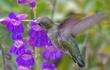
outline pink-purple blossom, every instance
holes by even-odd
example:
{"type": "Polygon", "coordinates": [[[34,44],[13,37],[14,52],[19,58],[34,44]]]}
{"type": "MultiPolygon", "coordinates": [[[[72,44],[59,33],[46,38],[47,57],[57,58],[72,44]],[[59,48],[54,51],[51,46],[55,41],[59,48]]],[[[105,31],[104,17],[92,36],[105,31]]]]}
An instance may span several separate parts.
{"type": "Polygon", "coordinates": [[[26,4],[30,6],[32,8],[34,8],[36,5],[36,0],[18,0],[16,1],[20,4],[24,4],[22,5],[26,4]]]}
{"type": "Polygon", "coordinates": [[[57,70],[56,66],[54,65],[56,64],[52,64],[47,62],[42,62],[41,66],[41,70],[57,70]]]}
{"type": "Polygon", "coordinates": [[[47,34],[42,27],[39,26],[38,23],[37,23],[33,21],[32,21],[30,26],[29,35],[29,40],[28,41],[31,46],[42,47],[48,46],[52,45],[50,40],[47,34]]]}
{"type": "Polygon", "coordinates": [[[24,52],[26,48],[26,44],[24,40],[15,40],[13,45],[11,46],[10,50],[10,54],[14,55],[12,54],[14,54],[18,55],[24,53],[24,52]]]}
{"type": "Polygon", "coordinates": [[[32,51],[30,50],[25,50],[25,52],[17,56],[16,61],[17,65],[26,67],[30,67],[35,64],[35,62],[34,58],[32,54],[32,51]]]}
{"type": "Polygon", "coordinates": [[[8,17],[3,18],[1,22],[1,23],[7,27],[8,31],[15,33],[23,33],[24,31],[23,22],[22,21],[28,16],[25,14],[16,14],[12,12],[10,13],[9,13],[8,17]]]}
{"type": "Polygon", "coordinates": [[[14,40],[18,40],[23,39],[22,34],[23,33],[12,33],[11,35],[11,39],[14,40]]]}
{"type": "Polygon", "coordinates": [[[18,66],[17,70],[31,70],[31,67],[30,67],[18,66]]]}
{"type": "Polygon", "coordinates": [[[62,58],[62,54],[61,50],[57,49],[56,47],[50,46],[48,47],[44,50],[43,55],[42,55],[44,59],[50,60],[55,61],[53,60],[57,60],[61,58],[62,58]]]}

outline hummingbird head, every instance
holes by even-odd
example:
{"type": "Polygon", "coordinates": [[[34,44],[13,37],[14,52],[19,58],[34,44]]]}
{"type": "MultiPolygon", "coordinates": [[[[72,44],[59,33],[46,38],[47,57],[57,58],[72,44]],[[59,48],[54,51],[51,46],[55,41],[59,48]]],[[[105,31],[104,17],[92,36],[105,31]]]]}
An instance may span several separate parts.
{"type": "Polygon", "coordinates": [[[42,27],[47,31],[55,25],[53,21],[49,18],[44,16],[42,16],[37,19],[38,24],[42,27]]]}

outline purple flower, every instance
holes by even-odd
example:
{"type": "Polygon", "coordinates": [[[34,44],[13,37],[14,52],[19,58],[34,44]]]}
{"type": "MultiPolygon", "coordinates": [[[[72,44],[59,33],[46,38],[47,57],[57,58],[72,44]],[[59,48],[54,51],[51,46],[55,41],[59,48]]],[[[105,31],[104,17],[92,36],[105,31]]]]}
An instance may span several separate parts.
{"type": "Polygon", "coordinates": [[[29,5],[32,9],[33,8],[36,6],[36,1],[35,0],[30,2],[29,1],[29,5]]]}
{"type": "Polygon", "coordinates": [[[55,64],[51,64],[47,62],[43,62],[41,66],[41,70],[57,70],[55,66],[55,64]]]}
{"type": "Polygon", "coordinates": [[[16,62],[19,66],[30,67],[35,64],[35,61],[32,54],[32,51],[28,50],[25,50],[25,52],[17,56],[19,57],[16,58],[16,62]]]}
{"type": "Polygon", "coordinates": [[[22,33],[12,33],[11,38],[13,40],[19,40],[23,38],[22,35],[22,33]]]}
{"type": "Polygon", "coordinates": [[[12,54],[14,54],[18,55],[22,53],[24,53],[25,49],[26,49],[26,45],[25,41],[21,40],[15,40],[14,44],[11,46],[10,50],[10,54],[14,55],[12,54]]]}
{"type": "Polygon", "coordinates": [[[59,50],[56,48],[52,46],[47,47],[44,51],[43,54],[44,55],[42,55],[44,59],[50,60],[54,61],[52,60],[57,60],[61,58],[62,58],[62,54],[61,50],[59,50]]]}
{"type": "Polygon", "coordinates": [[[20,4],[26,4],[27,2],[27,0],[18,0],[16,1],[20,4]]]}
{"type": "Polygon", "coordinates": [[[10,13],[9,13],[8,17],[3,18],[1,22],[4,26],[5,25],[10,32],[19,33],[23,33],[24,32],[24,28],[22,23],[22,19],[23,20],[28,16],[25,14],[15,14],[12,12],[10,13]]]}
{"type": "Polygon", "coordinates": [[[30,67],[18,66],[17,70],[31,70],[31,67],[30,67]]]}
{"type": "Polygon", "coordinates": [[[47,35],[47,33],[43,30],[44,29],[40,27],[36,22],[32,21],[31,23],[31,27],[29,31],[29,41],[28,41],[31,46],[41,47],[53,45],[52,44],[50,40],[47,35]]]}
{"type": "Polygon", "coordinates": [[[36,0],[18,0],[16,1],[20,4],[27,4],[32,8],[34,8],[36,5],[36,0]]]}

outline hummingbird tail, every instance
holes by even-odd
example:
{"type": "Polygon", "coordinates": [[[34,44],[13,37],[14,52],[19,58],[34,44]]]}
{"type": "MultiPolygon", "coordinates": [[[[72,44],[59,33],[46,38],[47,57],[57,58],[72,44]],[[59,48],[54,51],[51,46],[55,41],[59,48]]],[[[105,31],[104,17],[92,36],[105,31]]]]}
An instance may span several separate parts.
{"type": "Polygon", "coordinates": [[[76,62],[79,67],[84,67],[85,66],[85,62],[81,59],[76,58],[78,57],[72,56],[73,62],[74,60],[75,64],[76,62]]]}

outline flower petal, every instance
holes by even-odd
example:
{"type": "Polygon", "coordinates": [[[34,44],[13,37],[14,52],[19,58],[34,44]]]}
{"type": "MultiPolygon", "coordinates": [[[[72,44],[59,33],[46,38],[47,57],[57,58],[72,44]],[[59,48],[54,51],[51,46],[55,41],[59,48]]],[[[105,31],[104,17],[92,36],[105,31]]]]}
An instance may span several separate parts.
{"type": "Polygon", "coordinates": [[[7,17],[3,17],[5,18],[0,19],[0,23],[6,26],[7,26],[10,21],[11,20],[7,17]]]}
{"type": "Polygon", "coordinates": [[[22,23],[19,25],[14,27],[14,32],[17,33],[23,33],[24,31],[24,27],[22,23]]]}
{"type": "Polygon", "coordinates": [[[7,26],[7,29],[11,32],[13,32],[14,28],[14,27],[10,21],[7,26]]]}
{"type": "Polygon", "coordinates": [[[10,51],[11,56],[12,55],[16,54],[14,55],[19,55],[23,53],[24,53],[25,49],[26,49],[25,46],[19,47],[21,48],[14,47],[16,46],[11,46],[10,51]]]}
{"type": "Polygon", "coordinates": [[[55,64],[51,64],[47,62],[43,62],[41,66],[41,70],[57,70],[55,66],[55,64]]]}
{"type": "Polygon", "coordinates": [[[18,66],[17,70],[31,70],[31,67],[30,67],[18,66]]]}
{"type": "Polygon", "coordinates": [[[17,18],[20,20],[23,20],[29,16],[26,14],[20,14],[18,16],[17,14],[17,18]]]}
{"type": "Polygon", "coordinates": [[[62,58],[62,54],[61,50],[59,50],[56,48],[52,46],[47,47],[44,51],[43,54],[44,55],[42,55],[44,59],[50,60],[54,61],[52,60],[57,60],[61,58],[62,58]],[[52,48],[49,48],[50,47],[52,48]]]}
{"type": "Polygon", "coordinates": [[[35,61],[32,55],[33,54],[29,52],[32,52],[30,50],[26,50],[23,54],[19,55],[16,59],[17,64],[23,66],[29,67],[35,64],[35,61]]]}
{"type": "Polygon", "coordinates": [[[10,18],[16,19],[16,14],[12,12],[11,11],[8,15],[9,19],[10,18]]]}
{"type": "Polygon", "coordinates": [[[12,33],[11,38],[12,40],[16,40],[21,39],[23,38],[21,33],[12,33]]]}
{"type": "Polygon", "coordinates": [[[36,3],[37,2],[33,1],[29,3],[30,7],[33,8],[36,6],[36,3]]]}
{"type": "Polygon", "coordinates": [[[27,2],[27,0],[18,0],[16,1],[20,4],[26,4],[27,2]]]}

